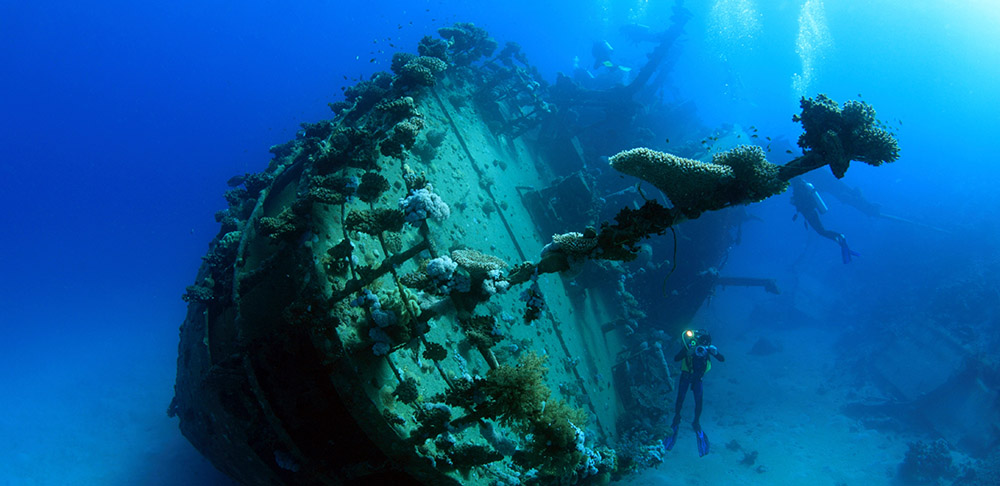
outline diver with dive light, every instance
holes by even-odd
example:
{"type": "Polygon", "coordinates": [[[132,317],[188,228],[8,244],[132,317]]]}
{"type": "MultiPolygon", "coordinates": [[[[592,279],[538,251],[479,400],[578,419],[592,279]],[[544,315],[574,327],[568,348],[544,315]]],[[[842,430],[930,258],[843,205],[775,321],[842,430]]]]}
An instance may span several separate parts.
{"type": "Polygon", "coordinates": [[[680,413],[688,388],[693,392],[695,403],[694,420],[692,425],[696,435],[699,457],[703,456],[709,453],[709,441],[699,422],[703,404],[703,386],[702,379],[704,375],[711,367],[711,358],[715,357],[719,362],[724,362],[725,358],[712,343],[711,335],[705,330],[686,330],[682,335],[681,340],[684,347],[674,356],[674,361],[682,361],[677,397],[675,403],[675,413],[671,427],[673,433],[662,441],[666,450],[671,450],[675,443],[677,437],[680,420],[680,413]]]}

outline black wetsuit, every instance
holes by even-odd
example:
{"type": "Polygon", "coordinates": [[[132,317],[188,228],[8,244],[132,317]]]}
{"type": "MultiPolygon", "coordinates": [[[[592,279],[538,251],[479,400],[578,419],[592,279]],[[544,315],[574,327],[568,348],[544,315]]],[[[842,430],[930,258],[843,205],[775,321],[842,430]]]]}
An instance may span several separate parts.
{"type": "MultiPolygon", "coordinates": [[[[687,370],[683,371],[679,379],[678,393],[675,404],[675,415],[673,419],[672,427],[677,427],[680,421],[680,413],[688,388],[693,391],[695,402],[695,414],[693,424],[696,430],[700,428],[699,421],[703,404],[703,384],[702,379],[708,367],[708,363],[712,356],[707,351],[704,357],[695,356],[692,351],[689,357],[687,348],[683,347],[674,357],[674,361],[690,360],[687,364],[687,370]]],[[[715,358],[724,363],[725,359],[721,353],[716,353],[715,358]]]]}
{"type": "Polygon", "coordinates": [[[839,244],[843,236],[839,233],[826,229],[823,224],[820,218],[821,212],[814,198],[813,189],[806,188],[804,183],[797,178],[793,183],[792,203],[798,212],[802,214],[807,223],[819,234],[824,237],[833,240],[839,244]]]}

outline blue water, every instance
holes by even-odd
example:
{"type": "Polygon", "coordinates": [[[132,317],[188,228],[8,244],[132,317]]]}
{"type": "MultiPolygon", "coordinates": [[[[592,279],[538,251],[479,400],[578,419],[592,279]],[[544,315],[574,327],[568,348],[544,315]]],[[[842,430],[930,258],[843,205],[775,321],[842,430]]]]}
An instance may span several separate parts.
{"type": "MultiPolygon", "coordinates": [[[[376,9],[359,2],[302,1],[40,2],[10,0],[0,3],[0,224],[0,276],[0,484],[228,484],[185,441],[165,413],[172,394],[178,328],[186,310],[180,298],[217,228],[212,214],[226,205],[222,197],[228,177],[265,168],[270,146],[293,138],[299,124],[331,117],[326,103],[339,100],[340,87],[387,67],[395,49],[413,51],[419,38],[456,21],[474,21],[501,42],[517,41],[547,79],[592,63],[591,44],[607,39],[619,64],[640,66],[650,44],[631,44],[617,29],[630,21],[666,29],[673,2],[597,1],[386,1],[376,9]]],[[[755,125],[764,133],[794,139],[800,128],[791,122],[803,85],[808,96],[823,92],[840,101],[863,95],[898,132],[903,157],[889,166],[873,168],[854,162],[845,179],[892,215],[941,229],[870,218],[833,200],[825,223],[846,235],[862,257],[844,266],[837,247],[792,222],[788,196],[777,197],[749,209],[764,222],[748,226],[726,269],[735,274],[809,275],[852,306],[851,316],[829,316],[829,326],[844,326],[843,318],[909,312],[907,305],[934,297],[937,284],[957,274],[978,278],[986,287],[1000,288],[996,276],[976,270],[995,263],[999,249],[996,130],[1000,123],[1000,32],[1000,7],[989,1],[903,1],[829,2],[720,0],[686,3],[692,14],[664,97],[675,102],[694,100],[704,126],[755,125]],[[800,40],[800,25],[812,26],[800,40]]],[[[739,309],[720,311],[729,318],[740,318],[739,309]]],[[[992,315],[975,308],[970,316],[992,315]]]]}

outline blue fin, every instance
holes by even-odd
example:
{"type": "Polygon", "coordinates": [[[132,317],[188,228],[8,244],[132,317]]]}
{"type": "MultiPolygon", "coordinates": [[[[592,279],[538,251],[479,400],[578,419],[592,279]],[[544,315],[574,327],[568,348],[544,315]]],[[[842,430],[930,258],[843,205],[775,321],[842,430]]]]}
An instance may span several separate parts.
{"type": "Polygon", "coordinates": [[[672,449],[676,441],[677,436],[678,432],[678,425],[674,425],[672,428],[672,435],[668,436],[663,440],[663,444],[666,450],[669,451],[672,449]]]}
{"type": "Polygon", "coordinates": [[[699,429],[696,433],[697,444],[698,448],[699,456],[702,457],[709,453],[709,449],[710,445],[707,436],[703,430],[699,429]]]}

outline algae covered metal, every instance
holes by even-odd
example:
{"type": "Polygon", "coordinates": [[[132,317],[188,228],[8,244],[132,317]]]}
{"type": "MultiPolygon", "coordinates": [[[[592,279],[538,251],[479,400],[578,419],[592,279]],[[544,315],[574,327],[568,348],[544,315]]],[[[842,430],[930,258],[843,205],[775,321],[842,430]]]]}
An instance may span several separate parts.
{"type": "MultiPolygon", "coordinates": [[[[467,67],[497,47],[481,30],[468,24],[441,31],[446,38],[421,42],[419,56],[396,54],[393,75],[382,73],[347,90],[347,101],[334,106],[336,119],[304,126],[296,140],[271,148],[274,157],[266,171],[246,177],[243,186],[228,192],[229,208],[217,214],[222,227],[192,287],[188,288],[189,313],[182,329],[175,402],[171,406],[186,437],[224,472],[246,484],[310,484],[402,474],[431,483],[516,481],[523,470],[544,476],[582,477],[610,470],[614,455],[600,446],[614,436],[618,410],[609,371],[621,342],[599,327],[613,315],[598,298],[584,306],[574,305],[557,275],[538,276],[512,289],[508,276],[521,263],[537,257],[552,236],[537,234],[516,188],[546,184],[537,167],[543,163],[523,140],[495,136],[487,126],[503,115],[482,113],[474,99],[490,86],[490,72],[467,67]]],[[[492,108],[514,113],[533,101],[526,89],[492,108]]],[[[496,64],[498,72],[525,75],[512,50],[496,64]]]]}

